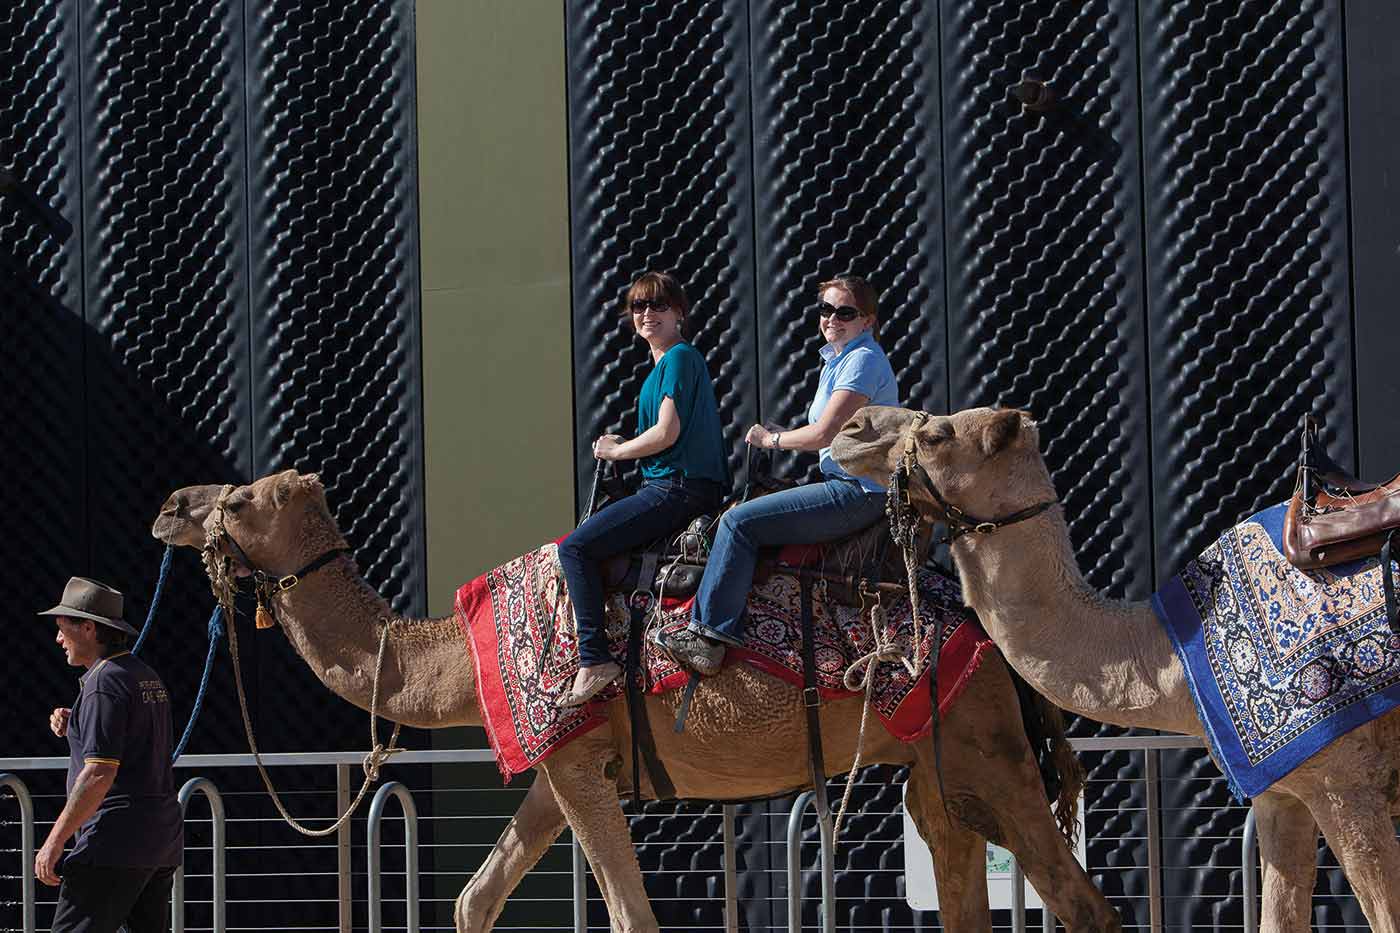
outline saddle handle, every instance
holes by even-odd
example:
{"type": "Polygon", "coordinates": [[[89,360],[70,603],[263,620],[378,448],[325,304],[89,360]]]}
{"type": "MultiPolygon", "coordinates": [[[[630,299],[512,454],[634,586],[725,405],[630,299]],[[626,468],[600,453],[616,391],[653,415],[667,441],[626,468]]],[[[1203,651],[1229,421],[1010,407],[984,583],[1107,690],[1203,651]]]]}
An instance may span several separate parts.
{"type": "Polygon", "coordinates": [[[1314,501],[1312,474],[1315,464],[1314,452],[1320,427],[1318,419],[1312,413],[1305,413],[1301,420],[1301,446],[1298,473],[1300,493],[1303,502],[1310,503],[1314,501]]]}

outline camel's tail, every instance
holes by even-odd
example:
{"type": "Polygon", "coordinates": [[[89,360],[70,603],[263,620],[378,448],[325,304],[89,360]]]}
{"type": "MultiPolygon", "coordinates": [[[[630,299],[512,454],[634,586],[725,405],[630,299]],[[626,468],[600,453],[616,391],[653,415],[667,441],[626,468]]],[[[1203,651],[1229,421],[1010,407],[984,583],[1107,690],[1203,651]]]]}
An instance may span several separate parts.
{"type": "Polygon", "coordinates": [[[1068,845],[1072,848],[1077,844],[1078,829],[1077,812],[1079,796],[1085,782],[1086,775],[1065,734],[1065,719],[1063,711],[1038,693],[1012,670],[1011,675],[1017,689],[1027,736],[1036,758],[1048,798],[1052,801],[1056,822],[1068,845]]]}

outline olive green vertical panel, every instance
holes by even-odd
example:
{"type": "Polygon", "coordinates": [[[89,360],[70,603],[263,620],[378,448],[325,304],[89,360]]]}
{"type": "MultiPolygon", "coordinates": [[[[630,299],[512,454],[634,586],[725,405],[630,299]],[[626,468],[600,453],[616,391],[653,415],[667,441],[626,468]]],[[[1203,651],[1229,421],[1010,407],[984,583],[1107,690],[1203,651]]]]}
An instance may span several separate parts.
{"type": "Polygon", "coordinates": [[[492,0],[418,0],[419,127],[429,605],[432,613],[448,613],[455,588],[483,571],[567,531],[573,521],[572,432],[563,6],[551,0],[503,3],[492,0]]]}
{"type": "MultiPolygon", "coordinates": [[[[429,612],[448,614],[456,587],[488,569],[571,529],[574,515],[572,385],[563,5],[557,0],[417,0],[417,38],[420,220],[429,612]]],[[[493,765],[434,766],[434,814],[450,818],[435,828],[436,861],[425,925],[451,926],[451,900],[482,863],[530,781],[526,775],[504,790],[493,765]]],[[[516,929],[560,928],[570,919],[567,849],[557,845],[518,889],[498,922],[516,929]]],[[[485,747],[481,730],[449,729],[431,733],[435,748],[485,747]]]]}

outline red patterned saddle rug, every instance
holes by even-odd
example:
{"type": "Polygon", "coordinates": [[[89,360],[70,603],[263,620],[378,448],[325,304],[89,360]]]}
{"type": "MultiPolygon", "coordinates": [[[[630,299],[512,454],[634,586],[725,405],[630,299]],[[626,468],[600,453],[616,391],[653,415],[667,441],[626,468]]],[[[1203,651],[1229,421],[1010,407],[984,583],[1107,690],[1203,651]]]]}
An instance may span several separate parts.
{"type": "MultiPolygon", "coordinates": [[[[460,588],[455,601],[456,618],[474,655],[477,692],[488,736],[505,780],[534,766],[576,737],[604,723],[603,705],[623,692],[619,681],[582,709],[558,709],[554,699],[569,687],[579,667],[573,615],[554,543],[503,564],[460,588]]],[[[925,658],[941,618],[943,636],[938,675],[940,712],[948,710],[992,646],[970,609],[963,605],[958,582],[931,571],[921,571],[918,578],[925,658]]],[[[745,646],[728,650],[725,663],[744,663],[801,687],[799,584],[794,577],[775,575],[749,593],[745,646]]],[[[820,583],[814,597],[818,683],[823,698],[854,696],[843,684],[843,675],[852,662],[873,650],[873,634],[857,610],[823,598],[820,583]]],[[[892,735],[907,742],[929,734],[931,717],[927,661],[913,678],[901,663],[878,663],[872,695],[872,708],[892,735]]],[[[643,664],[648,692],[659,693],[684,686],[689,674],[647,640],[643,664]]],[[[906,645],[912,638],[913,622],[908,596],[886,596],[883,601],[890,638],[906,645]]],[[[606,628],[613,655],[621,661],[626,649],[628,616],[622,595],[615,595],[607,603],[606,628]]],[[[668,628],[687,624],[692,601],[663,603],[657,623],[668,628]]]]}

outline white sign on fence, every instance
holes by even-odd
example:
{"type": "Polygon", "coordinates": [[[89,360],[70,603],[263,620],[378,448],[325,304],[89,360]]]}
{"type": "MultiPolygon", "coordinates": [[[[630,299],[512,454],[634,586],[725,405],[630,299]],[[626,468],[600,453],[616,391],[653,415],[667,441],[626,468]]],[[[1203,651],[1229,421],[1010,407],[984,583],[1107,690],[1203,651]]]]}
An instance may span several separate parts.
{"type": "MultiPolygon", "coordinates": [[[[938,892],[934,878],[932,855],[916,828],[906,806],[903,810],[903,832],[905,865],[906,901],[913,910],[939,910],[938,892]]],[[[1008,850],[989,843],[987,847],[987,869],[989,904],[993,910],[1011,909],[1014,859],[1008,850]]],[[[1078,827],[1076,856],[1081,866],[1086,865],[1084,803],[1082,795],[1078,807],[1078,827]]],[[[1031,885],[1026,884],[1025,905],[1027,909],[1040,909],[1043,903],[1031,885]]],[[[901,793],[907,796],[907,784],[901,793]]]]}

